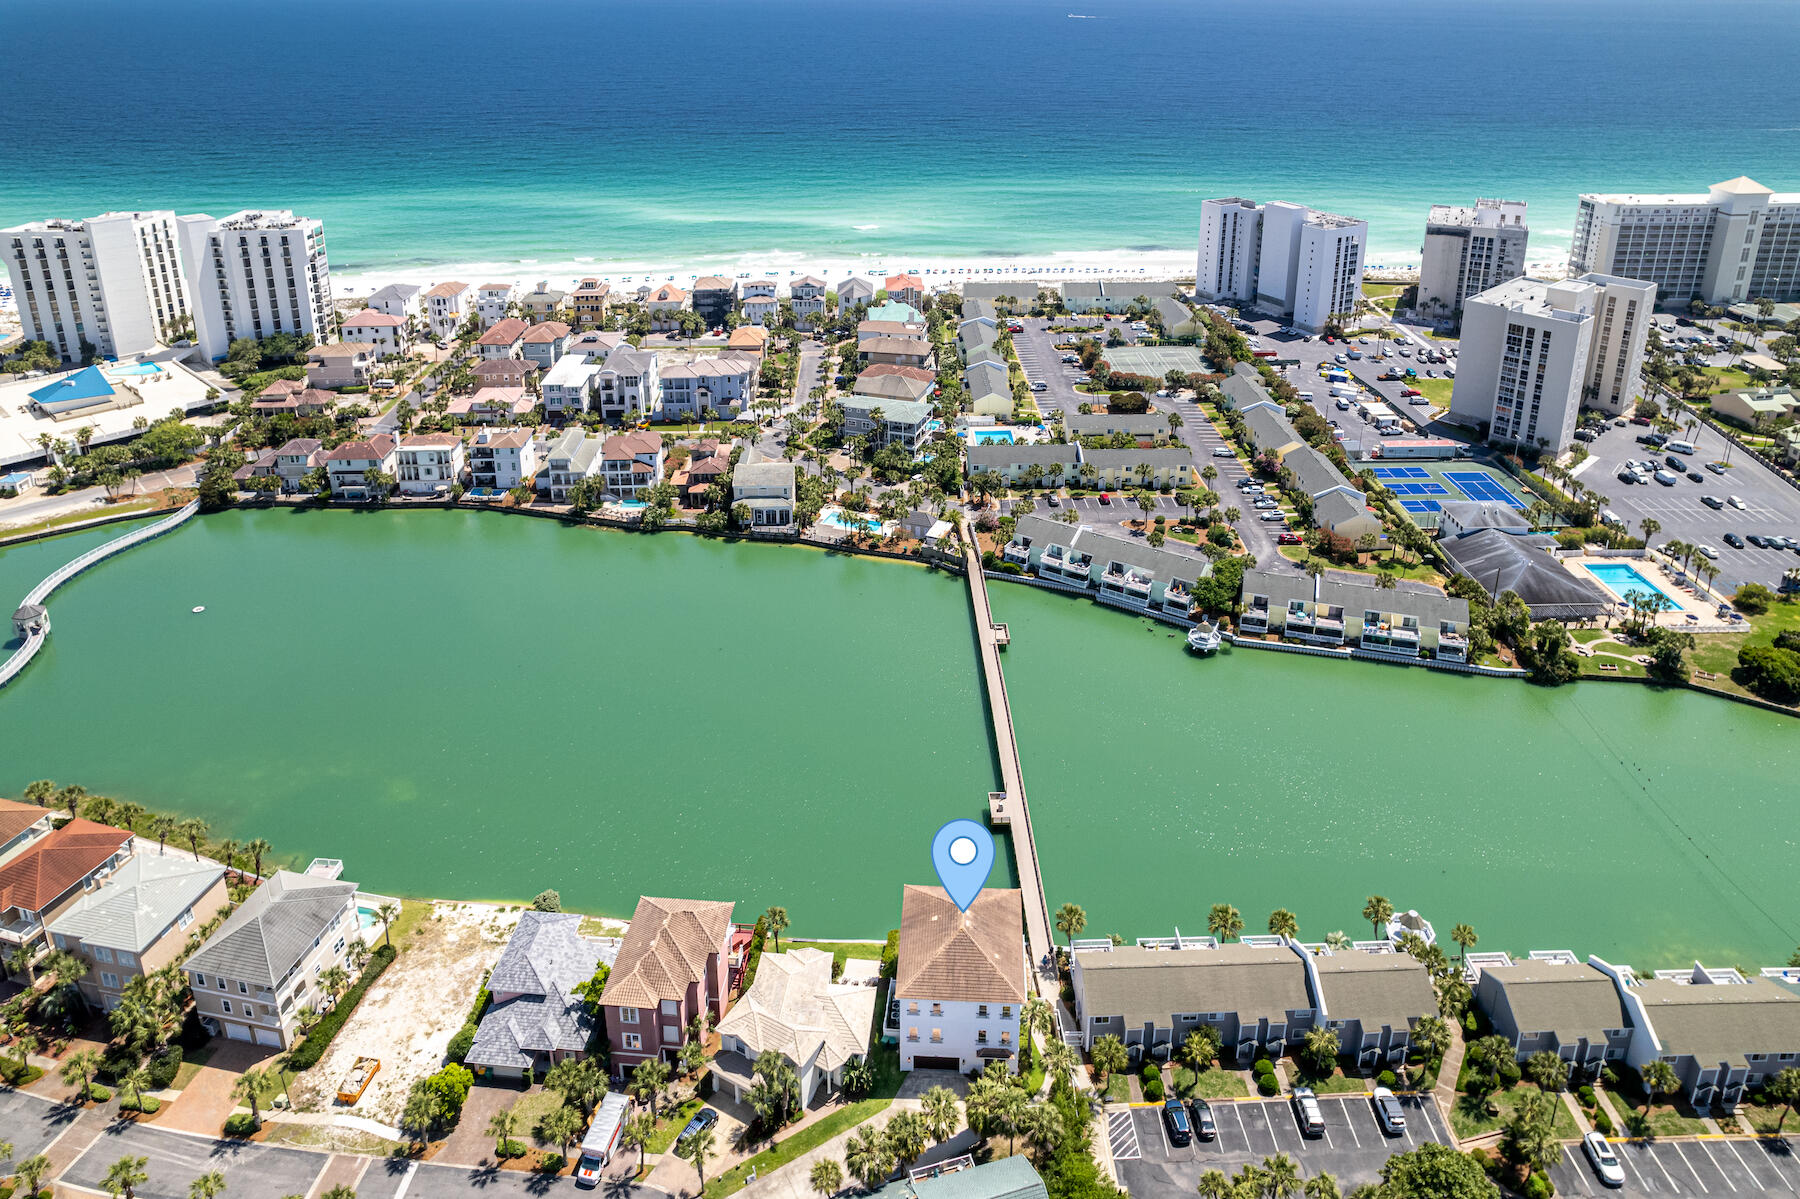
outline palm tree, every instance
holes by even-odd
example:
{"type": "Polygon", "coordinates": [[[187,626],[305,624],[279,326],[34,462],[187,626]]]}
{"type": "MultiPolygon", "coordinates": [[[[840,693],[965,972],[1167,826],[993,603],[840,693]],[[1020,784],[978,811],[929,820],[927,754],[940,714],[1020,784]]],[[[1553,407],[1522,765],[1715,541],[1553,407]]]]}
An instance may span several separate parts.
{"type": "Polygon", "coordinates": [[[1027,998],[1020,1009],[1021,1036],[1022,1040],[1035,1032],[1047,1042],[1054,1036],[1056,1029],[1056,1020],[1054,1012],[1049,1003],[1041,997],[1033,995],[1027,998]]]}
{"type": "Polygon", "coordinates": [[[1301,1181],[1296,1163],[1286,1153],[1279,1153],[1272,1157],[1265,1157],[1262,1163],[1262,1170],[1264,1178],[1264,1193],[1271,1199],[1290,1199],[1301,1192],[1301,1181]]]}
{"type": "Polygon", "coordinates": [[[85,1104],[89,1096],[92,1077],[102,1063],[102,1055],[98,1049],[88,1048],[72,1053],[64,1060],[59,1076],[65,1084],[78,1087],[76,1099],[78,1104],[85,1104]]]}
{"type": "Polygon", "coordinates": [[[868,1124],[863,1124],[845,1144],[845,1165],[851,1175],[868,1188],[872,1189],[887,1177],[892,1169],[892,1161],[884,1138],[868,1124]]]}
{"type": "Polygon", "coordinates": [[[1234,1192],[1233,1184],[1225,1173],[1217,1169],[1208,1169],[1200,1177],[1197,1188],[1199,1195],[1204,1199],[1231,1199],[1234,1192]]]}
{"type": "Polygon", "coordinates": [[[226,1190],[226,1182],[222,1172],[215,1170],[198,1176],[190,1183],[189,1194],[190,1199],[215,1199],[226,1190]]]}
{"type": "Polygon", "coordinates": [[[1307,1199],[1340,1199],[1340,1190],[1333,1175],[1326,1173],[1322,1173],[1305,1181],[1303,1191],[1307,1199]]]}
{"type": "Polygon", "coordinates": [[[384,944],[391,948],[391,924],[401,913],[399,906],[390,901],[381,903],[376,911],[377,918],[381,920],[384,928],[384,944]]]}
{"type": "Polygon", "coordinates": [[[1472,926],[1466,923],[1457,923],[1451,931],[1451,939],[1461,950],[1461,957],[1466,960],[1467,953],[1478,941],[1478,936],[1472,926]]]}
{"type": "Polygon", "coordinates": [[[1394,910],[1390,902],[1383,896],[1373,895],[1368,898],[1362,913],[1363,917],[1371,922],[1377,937],[1381,935],[1382,926],[1393,917],[1394,910]]]}
{"type": "Polygon", "coordinates": [[[1645,1114],[1647,1115],[1658,1094],[1670,1094],[1679,1089],[1680,1081],[1673,1068],[1666,1062],[1659,1059],[1648,1062],[1640,1068],[1640,1076],[1646,1095],[1645,1114]]]}
{"type": "Polygon", "coordinates": [[[1352,943],[1351,938],[1344,932],[1340,930],[1325,934],[1324,942],[1327,947],[1334,949],[1346,949],[1351,947],[1352,943]]]}
{"type": "Polygon", "coordinates": [[[1098,1078],[1098,1082],[1103,1091],[1111,1074],[1123,1070],[1128,1062],[1128,1055],[1122,1042],[1116,1035],[1108,1034],[1095,1041],[1090,1051],[1090,1057],[1098,1078]]]}
{"type": "Polygon", "coordinates": [[[1055,920],[1055,928],[1064,935],[1071,945],[1074,938],[1084,930],[1087,922],[1084,910],[1078,905],[1072,902],[1066,902],[1057,909],[1055,920]]]}
{"type": "Polygon", "coordinates": [[[955,1092],[946,1087],[939,1085],[930,1088],[923,1096],[921,1102],[921,1111],[927,1131],[933,1140],[941,1143],[954,1136],[961,1124],[960,1108],[955,1092]]]}
{"type": "Polygon", "coordinates": [[[641,1113],[626,1121],[622,1134],[622,1144],[627,1148],[638,1148],[640,1155],[640,1174],[645,1166],[645,1157],[648,1142],[655,1134],[655,1118],[649,1114],[641,1113]]]}
{"type": "Polygon", "coordinates": [[[1440,1016],[1427,1016],[1419,1020],[1413,1031],[1412,1042],[1425,1050],[1431,1058],[1441,1059],[1451,1046],[1452,1040],[1452,1033],[1447,1022],[1440,1016]]]}
{"type": "Polygon", "coordinates": [[[175,830],[176,834],[188,843],[196,861],[199,861],[198,846],[209,830],[209,824],[202,819],[191,817],[180,821],[175,830]]]}
{"type": "Polygon", "coordinates": [[[1566,1086],[1568,1079],[1568,1066],[1556,1052],[1547,1050],[1532,1054],[1526,1061],[1525,1072],[1541,1091],[1548,1093],[1560,1091],[1566,1086]]]}
{"type": "Polygon", "coordinates": [[[151,831],[157,836],[159,848],[159,855],[165,851],[167,838],[175,833],[179,823],[176,819],[165,814],[156,816],[153,820],[151,831]]]}
{"type": "Polygon", "coordinates": [[[843,1170],[835,1159],[820,1159],[814,1163],[809,1176],[810,1187],[819,1195],[829,1197],[841,1189],[843,1184],[843,1170]]]}
{"type": "Polygon", "coordinates": [[[239,1077],[232,1090],[232,1098],[242,1100],[250,1107],[253,1124],[260,1126],[260,1096],[271,1080],[268,1069],[253,1068],[247,1070],[239,1077]]]}
{"type": "Polygon", "coordinates": [[[230,838],[220,842],[217,848],[221,860],[226,869],[227,874],[235,873],[235,861],[240,849],[238,842],[230,838]]]}
{"type": "Polygon", "coordinates": [[[635,1098],[649,1106],[653,1117],[659,1118],[658,1107],[662,1091],[669,1081],[670,1069],[667,1064],[657,1059],[647,1059],[635,1068],[627,1090],[635,1098]]]}
{"type": "Polygon", "coordinates": [[[145,1183],[149,1178],[146,1171],[147,1157],[133,1157],[128,1155],[119,1159],[109,1169],[101,1184],[113,1199],[135,1199],[135,1186],[145,1183]]]}
{"type": "Polygon", "coordinates": [[[1220,903],[1212,906],[1208,919],[1208,928],[1210,933],[1221,940],[1232,940],[1240,934],[1244,926],[1241,916],[1235,907],[1227,903],[1220,903]]]}
{"type": "Polygon", "coordinates": [[[250,841],[244,846],[244,850],[252,859],[253,872],[259,880],[262,876],[262,861],[264,856],[272,852],[272,847],[269,842],[259,837],[250,841]]]}
{"type": "Polygon", "coordinates": [[[790,924],[789,917],[784,907],[771,905],[764,914],[765,926],[769,932],[773,934],[775,939],[775,952],[780,953],[780,935],[790,924]]]}
{"type": "Polygon", "coordinates": [[[1662,528],[1659,521],[1651,517],[1644,517],[1639,523],[1644,536],[1645,548],[1649,549],[1650,541],[1654,534],[1662,528]]]}
{"type": "Polygon", "coordinates": [[[903,1170],[911,1166],[925,1151],[930,1138],[922,1116],[917,1112],[904,1111],[894,1115],[888,1122],[883,1132],[888,1151],[894,1159],[897,1166],[903,1170]]]}
{"type": "Polygon", "coordinates": [[[122,1098],[129,1092],[130,1097],[134,1104],[141,1108],[143,1092],[152,1082],[150,1072],[141,1065],[120,1074],[118,1078],[119,1088],[122,1098]]]}
{"type": "Polygon", "coordinates": [[[47,1156],[40,1153],[17,1163],[14,1168],[14,1179],[21,1189],[15,1193],[34,1199],[41,1191],[44,1178],[50,1173],[51,1163],[47,1156]]]}
{"type": "Polygon", "coordinates": [[[486,1130],[488,1134],[496,1138],[495,1158],[500,1159],[517,1126],[518,1118],[511,1108],[507,1107],[496,1111],[491,1117],[486,1130]]]}
{"type": "Polygon", "coordinates": [[[1284,908],[1278,908],[1269,916],[1268,929],[1270,934],[1287,938],[1298,936],[1297,917],[1290,911],[1284,908]]]}
{"type": "Polygon", "coordinates": [[[1027,1107],[1018,1122],[1020,1131],[1037,1146],[1044,1157],[1054,1152],[1066,1130],[1059,1109],[1049,1104],[1035,1104],[1027,1107]]]}
{"type": "Polygon", "coordinates": [[[1222,1047],[1217,1029],[1210,1025],[1205,1025],[1187,1035],[1181,1046],[1181,1056],[1195,1072],[1203,1072],[1210,1068],[1222,1047]]]}

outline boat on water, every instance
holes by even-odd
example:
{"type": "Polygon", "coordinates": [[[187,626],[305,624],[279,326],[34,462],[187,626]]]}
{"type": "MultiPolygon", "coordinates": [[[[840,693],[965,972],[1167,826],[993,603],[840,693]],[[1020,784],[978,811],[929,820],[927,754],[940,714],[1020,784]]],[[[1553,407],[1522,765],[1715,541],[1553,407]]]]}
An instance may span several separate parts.
{"type": "Polygon", "coordinates": [[[1191,629],[1186,640],[1189,649],[1203,655],[1215,652],[1222,643],[1222,634],[1216,625],[1202,622],[1191,629]]]}

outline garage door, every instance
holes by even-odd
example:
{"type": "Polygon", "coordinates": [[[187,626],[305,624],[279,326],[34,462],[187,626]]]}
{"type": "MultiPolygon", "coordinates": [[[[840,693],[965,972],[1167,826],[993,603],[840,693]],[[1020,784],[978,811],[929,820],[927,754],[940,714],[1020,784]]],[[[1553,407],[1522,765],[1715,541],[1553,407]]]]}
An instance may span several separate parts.
{"type": "Polygon", "coordinates": [[[953,1057],[941,1057],[919,1056],[914,1058],[914,1069],[921,1070],[945,1070],[955,1072],[959,1070],[960,1066],[959,1058],[953,1057]]]}
{"type": "Polygon", "coordinates": [[[279,1048],[281,1044],[281,1039],[278,1030],[258,1028],[255,1031],[255,1042],[260,1045],[269,1046],[279,1048]]]}
{"type": "Polygon", "coordinates": [[[248,1041],[252,1040],[250,1028],[245,1026],[224,1021],[223,1026],[226,1035],[229,1040],[242,1041],[248,1041]]]}

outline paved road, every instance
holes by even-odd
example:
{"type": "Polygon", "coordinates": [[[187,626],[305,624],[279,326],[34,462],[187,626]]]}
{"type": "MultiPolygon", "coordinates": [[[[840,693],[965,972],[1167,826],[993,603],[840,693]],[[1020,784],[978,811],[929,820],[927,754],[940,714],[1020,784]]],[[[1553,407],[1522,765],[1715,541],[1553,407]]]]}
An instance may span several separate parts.
{"type": "MultiPolygon", "coordinates": [[[[0,528],[23,526],[77,512],[87,516],[104,516],[107,493],[103,487],[90,487],[53,496],[25,496],[13,501],[0,501],[0,528]]],[[[140,495],[170,487],[191,487],[196,485],[196,467],[189,465],[166,471],[151,472],[133,478],[131,490],[120,494],[140,495]]]]}
{"type": "MultiPolygon", "coordinates": [[[[1671,487],[1656,482],[1631,485],[1616,477],[1622,461],[1650,459],[1662,464],[1667,452],[1640,444],[1634,439],[1649,430],[1629,423],[1624,429],[1609,424],[1598,440],[1589,445],[1590,457],[1577,469],[1576,478],[1587,487],[1607,497],[1607,505],[1623,519],[1634,535],[1641,535],[1641,519],[1652,517],[1662,527],[1652,540],[1656,545],[1673,538],[1690,543],[1707,544],[1719,550],[1717,590],[1729,594],[1740,582],[1755,581],[1777,586],[1785,570],[1800,566],[1800,554],[1781,549],[1733,548],[1723,540],[1726,533],[1800,537],[1800,490],[1731,445],[1721,434],[1704,425],[1692,438],[1696,454],[1676,457],[1690,470],[1700,473],[1704,480],[1696,483],[1683,476],[1671,487]],[[1717,511],[1700,502],[1704,494],[1724,499],[1735,494],[1745,502],[1745,510],[1729,507],[1717,511]],[[1705,469],[1705,462],[1729,461],[1733,464],[1723,477],[1705,469]]],[[[1688,437],[1684,427],[1676,436],[1688,437]]]]}
{"type": "Polygon", "coordinates": [[[1614,1142],[1612,1147],[1622,1162],[1627,1180],[1624,1187],[1616,1190],[1602,1186],[1579,1145],[1565,1145],[1561,1162],[1549,1171],[1559,1197],[1583,1197],[1599,1195],[1717,1197],[1781,1196],[1790,1199],[1800,1191],[1800,1165],[1788,1140],[1734,1137],[1676,1141],[1614,1142]]]}

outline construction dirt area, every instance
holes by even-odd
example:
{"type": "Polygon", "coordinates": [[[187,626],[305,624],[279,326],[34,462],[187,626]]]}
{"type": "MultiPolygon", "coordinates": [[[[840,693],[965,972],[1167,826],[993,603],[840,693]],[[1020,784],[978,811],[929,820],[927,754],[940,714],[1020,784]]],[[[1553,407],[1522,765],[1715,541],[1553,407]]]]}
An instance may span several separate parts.
{"type": "MultiPolygon", "coordinates": [[[[413,1082],[440,1069],[449,1043],[469,1015],[485,972],[493,966],[521,916],[521,909],[481,904],[438,902],[409,935],[404,950],[365,995],[318,1065],[293,1079],[290,1094],[295,1111],[356,1115],[392,1126],[400,1117],[413,1082]],[[382,1067],[358,1102],[348,1106],[337,1102],[336,1091],[359,1057],[379,1058],[382,1067]]],[[[371,948],[380,945],[379,935],[371,939],[371,948]]]]}

